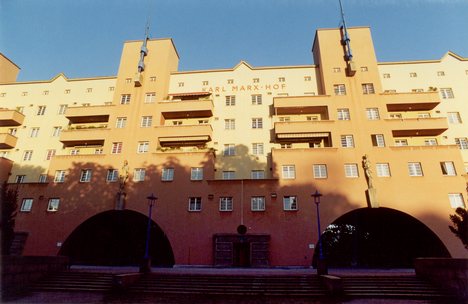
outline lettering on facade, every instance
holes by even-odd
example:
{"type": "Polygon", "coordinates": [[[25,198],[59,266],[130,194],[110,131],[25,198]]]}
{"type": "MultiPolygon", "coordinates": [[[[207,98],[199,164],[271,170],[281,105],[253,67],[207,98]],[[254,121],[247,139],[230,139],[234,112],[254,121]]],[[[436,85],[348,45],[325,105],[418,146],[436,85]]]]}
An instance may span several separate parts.
{"type": "Polygon", "coordinates": [[[275,83],[276,84],[271,84],[259,85],[255,84],[247,85],[241,85],[223,86],[207,87],[203,87],[202,90],[204,92],[216,93],[231,92],[251,92],[260,91],[273,90],[277,91],[280,90],[282,91],[286,89],[286,84],[282,83],[281,84],[275,83]]]}

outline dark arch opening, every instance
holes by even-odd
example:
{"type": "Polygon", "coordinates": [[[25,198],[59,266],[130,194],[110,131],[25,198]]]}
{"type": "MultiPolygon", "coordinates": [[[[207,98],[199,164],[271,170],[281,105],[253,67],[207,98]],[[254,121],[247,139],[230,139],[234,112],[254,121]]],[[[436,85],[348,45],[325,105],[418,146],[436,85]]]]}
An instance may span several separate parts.
{"type": "MultiPolygon", "coordinates": [[[[99,265],[119,266],[134,265],[139,265],[142,261],[145,251],[148,217],[135,211],[127,210],[111,210],[96,215],[83,222],[74,230],[62,245],[59,255],[69,256],[72,264],[99,265]]],[[[152,266],[171,267],[175,264],[172,248],[168,239],[163,230],[153,221],[151,221],[151,227],[149,249],[149,255],[151,258],[152,266]]]]}
{"type": "MultiPolygon", "coordinates": [[[[414,259],[420,257],[451,257],[442,241],[425,225],[414,217],[400,211],[388,208],[360,208],[352,211],[340,217],[327,227],[322,236],[323,253],[329,267],[343,267],[408,268],[413,267],[414,259]]],[[[319,250],[315,250],[313,261],[313,265],[316,266],[319,250]]]]}

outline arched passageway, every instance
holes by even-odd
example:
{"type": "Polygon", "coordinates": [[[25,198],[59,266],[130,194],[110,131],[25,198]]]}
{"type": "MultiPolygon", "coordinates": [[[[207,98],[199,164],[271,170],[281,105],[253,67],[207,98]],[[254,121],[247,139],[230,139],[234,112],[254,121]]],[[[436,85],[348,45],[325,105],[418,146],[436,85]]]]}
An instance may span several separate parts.
{"type": "MultiPolygon", "coordinates": [[[[352,211],[340,217],[327,227],[322,236],[323,252],[328,265],[332,267],[387,267],[398,268],[413,267],[414,259],[420,257],[450,257],[450,254],[440,239],[425,225],[415,218],[405,213],[389,208],[360,208],[352,211]]],[[[316,265],[318,250],[314,254],[313,264],[316,265]]]]}
{"type": "MultiPolygon", "coordinates": [[[[101,265],[139,265],[144,255],[146,240],[148,217],[135,211],[125,210],[111,210],[96,215],[90,218],[77,227],[70,235],[63,244],[59,254],[70,257],[72,264],[101,265]]],[[[174,258],[172,249],[169,241],[165,234],[157,224],[152,221],[151,226],[149,253],[153,266],[165,266],[170,267],[174,265],[174,258]]]]}

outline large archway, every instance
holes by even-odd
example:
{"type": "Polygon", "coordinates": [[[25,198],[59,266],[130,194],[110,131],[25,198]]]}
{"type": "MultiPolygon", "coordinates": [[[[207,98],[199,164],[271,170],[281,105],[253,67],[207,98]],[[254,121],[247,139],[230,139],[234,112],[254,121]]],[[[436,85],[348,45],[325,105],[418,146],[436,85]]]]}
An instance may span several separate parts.
{"type": "MultiPolygon", "coordinates": [[[[146,240],[148,217],[135,211],[127,210],[111,210],[96,215],[90,218],[77,227],[70,235],[63,244],[59,254],[70,257],[72,264],[101,265],[139,265],[144,255],[146,240]]],[[[151,226],[149,252],[153,266],[163,266],[170,267],[174,265],[174,258],[172,249],[169,241],[165,234],[157,224],[152,221],[151,226]]]]}
{"type": "MultiPolygon", "coordinates": [[[[389,208],[360,208],[352,211],[340,217],[327,227],[322,236],[323,252],[329,266],[334,267],[381,267],[402,268],[413,267],[414,259],[420,257],[450,257],[450,254],[440,239],[425,225],[415,218],[405,213],[389,208]]],[[[312,262],[316,265],[317,255],[316,253],[312,262]]]]}

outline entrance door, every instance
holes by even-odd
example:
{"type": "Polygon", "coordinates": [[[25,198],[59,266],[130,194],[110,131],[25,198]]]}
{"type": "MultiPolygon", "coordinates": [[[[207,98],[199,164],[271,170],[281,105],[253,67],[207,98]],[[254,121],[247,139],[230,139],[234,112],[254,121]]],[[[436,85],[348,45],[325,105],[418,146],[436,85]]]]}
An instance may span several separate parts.
{"type": "Polygon", "coordinates": [[[233,266],[238,267],[250,267],[251,263],[250,259],[251,257],[251,253],[250,242],[237,242],[233,244],[235,245],[234,246],[233,266]]]}

